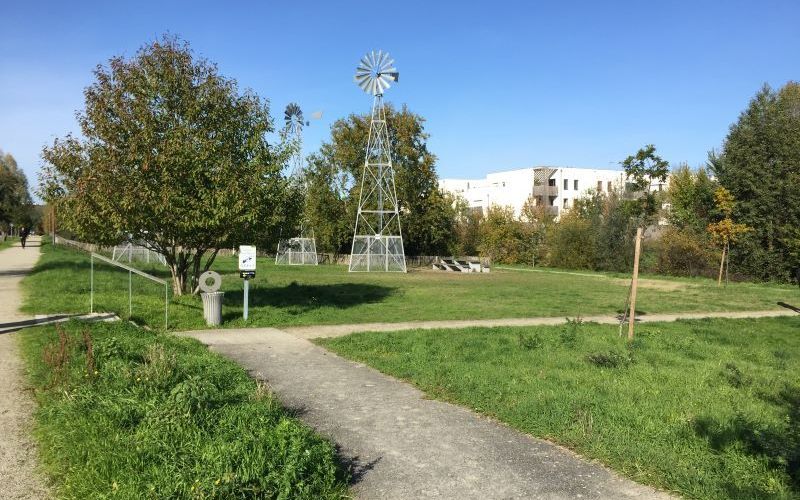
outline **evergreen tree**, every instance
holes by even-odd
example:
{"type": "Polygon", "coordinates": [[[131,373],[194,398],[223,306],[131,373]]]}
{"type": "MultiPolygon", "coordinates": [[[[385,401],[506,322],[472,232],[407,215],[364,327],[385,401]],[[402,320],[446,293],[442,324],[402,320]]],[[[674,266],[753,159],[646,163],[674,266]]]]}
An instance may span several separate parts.
{"type": "Polygon", "coordinates": [[[791,82],[776,91],[765,85],[751,101],[748,107],[731,127],[718,161],[713,165],[720,184],[738,201],[732,218],[754,229],[741,237],[737,246],[731,249],[730,257],[740,271],[764,279],[788,280],[799,266],[796,248],[796,230],[800,225],[800,84],[791,82]]]}

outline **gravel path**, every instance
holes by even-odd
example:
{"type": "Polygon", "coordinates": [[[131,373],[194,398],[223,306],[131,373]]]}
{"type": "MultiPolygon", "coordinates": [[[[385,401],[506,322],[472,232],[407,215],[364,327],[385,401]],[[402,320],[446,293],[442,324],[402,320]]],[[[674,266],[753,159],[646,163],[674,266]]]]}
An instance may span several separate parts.
{"type": "Polygon", "coordinates": [[[481,499],[668,498],[665,494],[620,477],[598,464],[584,460],[564,448],[529,436],[455,405],[428,399],[416,388],[363,365],[343,359],[303,339],[276,329],[242,329],[238,330],[212,330],[182,333],[200,340],[216,351],[240,363],[254,376],[266,381],[285,406],[295,410],[299,418],[336,443],[345,461],[351,465],[353,476],[352,493],[363,499],[399,499],[420,498],[481,499]]]}
{"type": "MultiPolygon", "coordinates": [[[[373,331],[395,331],[417,329],[443,329],[477,327],[522,326],[536,326],[565,324],[567,320],[562,317],[536,317],[532,318],[509,318],[478,320],[458,320],[422,321],[391,323],[372,323],[286,327],[281,330],[305,339],[343,336],[358,332],[373,331]]],[[[799,314],[789,309],[779,309],[781,310],[722,312],[672,313],[664,314],[649,314],[645,316],[637,316],[636,323],[659,322],[669,322],[685,319],[724,318],[736,319],[787,316],[795,316],[799,314]]],[[[583,321],[605,324],[619,324],[618,317],[609,315],[581,317],[583,321]]]]}
{"type": "MultiPolygon", "coordinates": [[[[24,379],[24,368],[19,355],[15,333],[0,333],[0,499],[40,499],[50,497],[44,480],[37,472],[37,452],[30,435],[30,430],[35,404],[24,379]]],[[[17,311],[21,298],[18,285],[24,275],[32,268],[39,256],[39,240],[32,237],[27,248],[15,247],[0,251],[0,324],[17,322],[31,319],[17,311]]]]}

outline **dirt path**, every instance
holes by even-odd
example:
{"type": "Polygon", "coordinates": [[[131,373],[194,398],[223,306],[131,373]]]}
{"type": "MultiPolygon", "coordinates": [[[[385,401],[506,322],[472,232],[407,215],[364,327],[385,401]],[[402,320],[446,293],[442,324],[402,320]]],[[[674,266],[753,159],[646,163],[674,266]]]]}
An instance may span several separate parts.
{"type": "MultiPolygon", "coordinates": [[[[0,332],[0,499],[40,499],[49,497],[44,479],[36,472],[37,452],[30,435],[30,428],[35,405],[30,393],[26,391],[27,384],[24,379],[24,368],[19,355],[15,334],[0,332]]],[[[17,312],[21,299],[18,285],[24,275],[29,272],[38,258],[40,251],[38,239],[31,238],[27,249],[18,246],[0,251],[0,324],[17,322],[32,319],[17,312]]]]}
{"type": "Polygon", "coordinates": [[[458,499],[543,498],[549,499],[598,498],[628,499],[637,498],[669,498],[665,494],[623,478],[595,463],[587,461],[554,444],[534,438],[458,406],[429,399],[415,388],[364,365],[345,360],[303,339],[276,329],[239,329],[181,333],[199,339],[216,351],[240,363],[256,377],[266,381],[285,406],[296,410],[299,418],[336,443],[345,461],[352,465],[353,479],[352,491],[358,499],[454,498],[458,499]]]}
{"type": "MultiPolygon", "coordinates": [[[[286,327],[281,330],[301,338],[339,337],[358,332],[373,331],[395,331],[417,329],[452,329],[474,327],[527,326],[558,325],[566,323],[566,318],[560,317],[537,317],[533,318],[509,318],[478,320],[459,320],[423,321],[392,323],[372,323],[286,327]]],[[[683,319],[724,318],[736,319],[787,316],[797,316],[798,313],[788,309],[757,311],[677,313],[651,314],[637,317],[637,323],[656,322],[670,322],[683,319]]],[[[582,317],[582,321],[606,324],[619,324],[619,317],[608,315],[582,317]]]]}

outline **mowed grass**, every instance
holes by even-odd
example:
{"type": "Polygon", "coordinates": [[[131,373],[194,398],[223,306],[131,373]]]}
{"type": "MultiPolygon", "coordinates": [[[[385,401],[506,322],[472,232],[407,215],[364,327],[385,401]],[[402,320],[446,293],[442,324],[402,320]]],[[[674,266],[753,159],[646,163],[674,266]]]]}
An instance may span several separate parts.
{"type": "Polygon", "coordinates": [[[9,248],[13,246],[18,246],[20,241],[21,240],[17,237],[7,237],[4,241],[0,241],[0,250],[5,250],[3,249],[9,248]]]}
{"type": "Polygon", "coordinates": [[[35,429],[44,468],[54,481],[60,499],[111,498],[343,498],[346,494],[346,483],[337,469],[334,447],[287,414],[267,388],[252,381],[241,367],[211,352],[194,340],[147,332],[124,323],[90,325],[74,322],[67,324],[60,337],[53,326],[26,330],[19,334],[23,354],[38,405],[35,429]]]}
{"type": "Polygon", "coordinates": [[[708,320],[638,325],[636,341],[629,348],[613,326],[574,323],[561,327],[425,330],[382,333],[364,333],[316,341],[336,353],[413,383],[433,398],[454,402],[502,421],[526,433],[557,442],[605,464],[631,478],[693,498],[800,498],[800,316],[757,320],[708,320]]]}
{"type": "MultiPolygon", "coordinates": [[[[570,317],[616,313],[624,308],[630,283],[621,277],[599,273],[532,272],[496,270],[488,274],[450,273],[419,269],[406,273],[348,273],[346,266],[275,266],[270,259],[260,258],[256,278],[251,281],[248,326],[275,326],[431,320],[550,316],[570,317]]],[[[800,289],[786,285],[739,283],[717,288],[715,281],[704,279],[670,279],[646,275],[640,284],[637,308],[640,314],[674,312],[779,309],[776,302],[800,303],[800,289]]],[[[34,271],[23,283],[27,295],[24,310],[33,313],[89,312],[89,259],[86,253],[59,246],[44,245],[42,258],[34,271]]],[[[128,317],[128,272],[95,262],[95,310],[116,312],[128,317]]],[[[133,318],[157,328],[164,328],[164,287],[133,275],[133,318]]],[[[242,281],[238,276],[235,257],[219,257],[212,268],[223,275],[224,306],[223,327],[242,327],[242,281]]],[[[170,329],[204,328],[201,300],[198,296],[171,297],[170,329]]],[[[162,278],[169,279],[169,272],[160,265],[135,265],[162,278]]]]}

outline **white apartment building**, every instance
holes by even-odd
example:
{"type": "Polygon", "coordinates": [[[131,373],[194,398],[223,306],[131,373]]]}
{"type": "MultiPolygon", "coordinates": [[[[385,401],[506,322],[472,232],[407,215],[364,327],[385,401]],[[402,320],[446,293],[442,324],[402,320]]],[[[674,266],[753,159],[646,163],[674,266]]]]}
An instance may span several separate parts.
{"type": "MultiPolygon", "coordinates": [[[[439,184],[440,188],[455,195],[463,197],[471,208],[481,208],[485,213],[491,205],[511,206],[518,217],[526,201],[533,196],[537,204],[550,207],[555,215],[572,207],[576,199],[585,196],[590,189],[600,192],[607,192],[614,188],[622,187],[626,179],[624,172],[620,170],[541,166],[490,173],[483,179],[440,179],[439,184]]],[[[661,190],[666,184],[655,184],[651,185],[651,190],[661,190]]]]}

